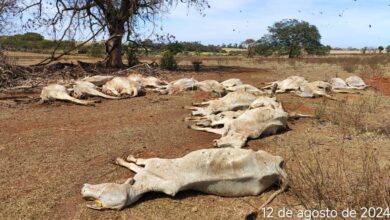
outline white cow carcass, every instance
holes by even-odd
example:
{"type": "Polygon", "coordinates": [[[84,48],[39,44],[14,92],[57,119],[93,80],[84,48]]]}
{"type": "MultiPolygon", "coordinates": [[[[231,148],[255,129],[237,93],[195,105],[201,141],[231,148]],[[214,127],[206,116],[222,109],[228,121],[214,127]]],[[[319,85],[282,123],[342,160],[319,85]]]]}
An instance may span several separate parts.
{"type": "Polygon", "coordinates": [[[42,89],[40,96],[41,100],[42,103],[48,101],[58,100],[69,101],[77,104],[84,105],[94,105],[95,101],[80,100],[71,96],[70,96],[69,92],[65,86],[57,84],[50,84],[42,89]]]}
{"type": "Polygon", "coordinates": [[[137,83],[142,83],[143,78],[144,78],[141,74],[135,73],[131,74],[129,74],[127,78],[131,80],[132,81],[139,82],[137,83]]]}
{"type": "Polygon", "coordinates": [[[350,88],[355,89],[362,90],[368,87],[367,86],[365,83],[360,77],[356,76],[350,76],[352,77],[348,77],[345,81],[350,88]]]}
{"type": "Polygon", "coordinates": [[[246,111],[234,119],[226,120],[225,119],[223,128],[217,128],[201,127],[198,125],[191,126],[192,129],[202,131],[209,132],[221,135],[221,139],[215,140],[215,146],[220,147],[227,147],[240,148],[244,147],[248,139],[255,139],[264,136],[272,135],[278,133],[278,132],[287,128],[287,121],[289,117],[288,113],[284,111],[281,104],[274,98],[264,97],[260,97],[252,106],[252,108],[246,111]]]}
{"type": "Polygon", "coordinates": [[[107,95],[99,91],[97,86],[94,84],[90,82],[86,81],[76,81],[73,86],[72,92],[72,96],[73,96],[76,98],[82,98],[88,96],[96,96],[108,99],[118,99],[118,97],[115,97],[107,95]]]}
{"type": "Polygon", "coordinates": [[[219,81],[213,80],[207,80],[199,82],[196,85],[197,89],[198,89],[205,92],[212,92],[217,94],[220,96],[221,96],[225,95],[226,91],[223,85],[218,82],[219,81]]]}
{"type": "Polygon", "coordinates": [[[299,89],[294,93],[301,97],[310,98],[320,97],[325,96],[329,97],[330,96],[326,93],[330,92],[331,88],[331,84],[327,82],[319,81],[314,81],[301,85],[299,88],[299,89]]]}
{"type": "Polygon", "coordinates": [[[221,98],[200,103],[199,103],[195,105],[200,105],[199,107],[193,106],[189,107],[185,107],[188,109],[193,110],[192,113],[193,116],[198,116],[214,114],[225,111],[234,111],[248,108],[251,103],[255,100],[256,100],[257,96],[248,92],[238,91],[239,92],[235,92],[229,93],[225,96],[221,98]]]}
{"type": "Polygon", "coordinates": [[[261,90],[254,86],[247,84],[241,84],[243,85],[238,85],[226,88],[228,89],[226,90],[230,92],[241,91],[251,93],[255,95],[259,95],[270,94],[266,92],[261,90]]]}
{"type": "Polygon", "coordinates": [[[167,85],[168,83],[164,81],[152,76],[146,77],[140,74],[130,74],[129,76],[128,74],[128,79],[140,83],[145,88],[159,88],[167,85]]]}
{"type": "Polygon", "coordinates": [[[169,84],[165,81],[159,79],[155,77],[149,76],[150,77],[146,77],[141,80],[142,85],[146,88],[159,88],[163,86],[167,86],[165,85],[169,84]]]}
{"type": "Polygon", "coordinates": [[[168,85],[157,88],[157,91],[161,92],[159,93],[165,95],[167,94],[170,95],[181,92],[189,90],[193,90],[196,89],[196,84],[197,86],[198,81],[192,78],[182,78],[168,83],[168,85]]]}
{"type": "Polygon", "coordinates": [[[213,127],[223,125],[229,121],[238,117],[243,114],[246,110],[239,110],[237,111],[226,111],[216,114],[207,115],[203,116],[197,116],[199,117],[194,116],[186,118],[186,121],[196,121],[196,125],[206,127],[213,127]]]}
{"type": "Polygon", "coordinates": [[[80,80],[92,83],[97,86],[99,86],[99,87],[103,85],[114,78],[114,76],[110,76],[94,75],[96,76],[92,76],[86,77],[80,80]]]}
{"type": "Polygon", "coordinates": [[[298,76],[291,76],[287,78],[287,79],[279,81],[272,82],[267,86],[263,88],[265,89],[269,89],[276,85],[277,85],[277,88],[276,93],[283,93],[291,91],[296,91],[303,85],[308,83],[308,81],[306,81],[304,77],[298,76]]]}
{"type": "Polygon", "coordinates": [[[132,80],[127,77],[114,77],[113,79],[109,81],[104,85],[103,84],[102,90],[103,92],[112,95],[119,96],[128,95],[132,97],[134,97],[138,96],[143,93],[143,88],[141,84],[141,83],[132,80]]]}
{"type": "Polygon", "coordinates": [[[288,183],[286,174],[283,168],[283,159],[279,156],[274,156],[264,151],[256,151],[241,149],[207,149],[195,151],[188,154],[183,157],[174,159],[162,159],[158,158],[144,159],[137,159],[130,155],[126,161],[120,158],[116,158],[116,164],[127,168],[136,173],[134,177],[121,184],[107,183],[95,185],[85,184],[81,191],[82,196],[86,199],[92,200],[92,204],[86,204],[89,208],[101,210],[104,209],[113,209],[120,210],[132,204],[142,197],[143,194],[150,192],[161,192],[174,197],[178,192],[186,190],[195,190],[209,194],[228,197],[254,196],[262,193],[272,185],[280,181],[283,183],[281,189],[275,192],[262,207],[268,203],[278,194],[282,192],[286,189],[288,183]]]}
{"type": "Polygon", "coordinates": [[[227,89],[231,87],[242,85],[243,85],[243,83],[240,79],[234,78],[226,80],[222,82],[221,81],[221,85],[226,89],[227,89]]]}
{"type": "Polygon", "coordinates": [[[346,82],[341,78],[336,77],[331,79],[330,78],[329,82],[332,88],[332,90],[344,89],[348,89],[348,86],[346,82]]]}

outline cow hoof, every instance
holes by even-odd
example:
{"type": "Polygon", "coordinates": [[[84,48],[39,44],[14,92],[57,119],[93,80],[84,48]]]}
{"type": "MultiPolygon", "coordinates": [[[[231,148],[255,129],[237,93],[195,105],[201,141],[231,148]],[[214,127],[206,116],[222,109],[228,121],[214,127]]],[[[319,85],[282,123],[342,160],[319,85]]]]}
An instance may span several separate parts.
{"type": "Polygon", "coordinates": [[[130,155],[125,159],[130,162],[134,162],[135,163],[137,161],[135,157],[132,155],[130,155]]]}
{"type": "Polygon", "coordinates": [[[113,158],[111,159],[111,163],[112,163],[116,165],[120,165],[122,161],[123,163],[124,161],[124,160],[120,158],[113,158]]]}
{"type": "Polygon", "coordinates": [[[245,220],[255,220],[257,217],[257,213],[255,212],[253,212],[251,213],[247,215],[246,214],[245,220]]]}
{"type": "Polygon", "coordinates": [[[117,158],[114,157],[110,159],[109,162],[113,164],[117,164],[116,161],[117,158]]]}

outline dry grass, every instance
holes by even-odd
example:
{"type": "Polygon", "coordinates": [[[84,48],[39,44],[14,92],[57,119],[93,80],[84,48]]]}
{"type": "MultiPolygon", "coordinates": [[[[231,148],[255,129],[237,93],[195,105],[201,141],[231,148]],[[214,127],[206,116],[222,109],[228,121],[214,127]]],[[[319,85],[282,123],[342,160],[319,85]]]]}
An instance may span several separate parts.
{"type": "Polygon", "coordinates": [[[388,159],[383,160],[383,154],[389,150],[389,146],[379,144],[388,142],[390,135],[390,127],[389,98],[372,91],[367,91],[362,94],[340,95],[341,101],[336,101],[324,99],[316,104],[315,113],[316,119],[315,123],[317,127],[338,126],[333,131],[342,137],[334,149],[330,150],[319,144],[319,140],[308,135],[306,144],[299,148],[290,147],[290,154],[294,162],[291,166],[287,166],[290,179],[290,191],[298,203],[294,208],[310,210],[336,210],[339,214],[347,208],[358,211],[358,217],[364,212],[364,208],[376,207],[387,208],[390,203],[390,167],[387,163],[388,159]]]}
{"type": "Polygon", "coordinates": [[[298,166],[289,169],[291,190],[290,191],[303,207],[308,210],[322,210],[327,209],[341,211],[347,208],[356,209],[359,213],[363,207],[389,207],[390,201],[389,195],[390,191],[389,168],[380,168],[377,157],[376,151],[370,147],[370,139],[366,138],[365,143],[358,148],[359,156],[355,160],[351,160],[350,155],[346,153],[342,145],[337,155],[328,155],[311,141],[308,141],[308,145],[305,150],[298,152],[293,148],[291,149],[298,166]],[[328,157],[333,157],[332,161],[328,157]]]}
{"type": "Polygon", "coordinates": [[[323,122],[328,121],[336,125],[340,126],[344,136],[349,136],[357,133],[360,134],[367,132],[374,132],[380,134],[390,135],[390,127],[388,123],[390,123],[390,113],[388,112],[389,100],[382,95],[372,91],[358,98],[359,94],[352,96],[346,96],[335,105],[330,105],[329,101],[325,99],[315,108],[315,115],[318,121],[323,122]]]}

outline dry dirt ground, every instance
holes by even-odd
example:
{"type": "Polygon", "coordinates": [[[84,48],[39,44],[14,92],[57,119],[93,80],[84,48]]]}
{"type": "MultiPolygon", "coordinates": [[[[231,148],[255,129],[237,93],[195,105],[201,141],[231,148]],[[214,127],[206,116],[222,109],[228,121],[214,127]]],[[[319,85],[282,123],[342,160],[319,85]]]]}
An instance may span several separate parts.
{"type": "MultiPolygon", "coordinates": [[[[163,96],[149,93],[143,97],[114,101],[103,100],[94,107],[86,107],[60,102],[47,105],[25,104],[9,107],[0,105],[0,219],[228,219],[243,219],[245,215],[261,205],[274,190],[256,197],[232,198],[225,198],[193,192],[182,192],[173,199],[160,193],[152,193],[147,195],[134,205],[122,211],[96,211],[87,209],[80,195],[81,184],[122,181],[133,175],[130,171],[109,163],[112,158],[132,154],[138,157],[155,157],[172,158],[182,156],[194,150],[212,147],[212,141],[217,135],[195,131],[187,128],[188,124],[182,119],[190,113],[182,107],[196,101],[211,98],[209,94],[191,91],[179,95],[163,96]]],[[[349,152],[349,159],[356,162],[359,158],[358,147],[365,146],[377,150],[382,167],[389,166],[390,150],[390,140],[385,133],[388,128],[382,125],[390,123],[389,118],[381,118],[379,123],[373,123],[371,131],[363,134],[347,133],[343,132],[341,127],[330,123],[322,123],[312,119],[302,119],[289,123],[290,130],[282,134],[248,142],[248,148],[257,150],[261,149],[284,157],[288,167],[295,167],[297,162],[291,153],[292,149],[302,152],[314,145],[321,153],[321,157],[333,159],[335,154],[342,148],[349,152]],[[376,129],[383,131],[376,133],[376,129]]],[[[192,75],[197,79],[224,79],[237,77],[248,83],[258,86],[265,82],[283,78],[287,75],[275,74],[266,69],[218,71],[195,74],[190,72],[170,75],[169,79],[192,75]]],[[[285,94],[278,96],[288,111],[317,114],[325,99],[304,99],[285,94]]],[[[339,94],[335,97],[342,99],[358,99],[363,96],[371,96],[380,97],[380,108],[389,109],[389,98],[371,89],[360,94],[348,95],[339,94]]],[[[276,198],[271,205],[274,209],[298,204],[290,191],[276,198]]],[[[337,102],[329,100],[328,105],[337,105],[337,102]]],[[[310,78],[323,79],[322,74],[310,78]]],[[[371,118],[381,117],[376,115],[371,118]]]]}

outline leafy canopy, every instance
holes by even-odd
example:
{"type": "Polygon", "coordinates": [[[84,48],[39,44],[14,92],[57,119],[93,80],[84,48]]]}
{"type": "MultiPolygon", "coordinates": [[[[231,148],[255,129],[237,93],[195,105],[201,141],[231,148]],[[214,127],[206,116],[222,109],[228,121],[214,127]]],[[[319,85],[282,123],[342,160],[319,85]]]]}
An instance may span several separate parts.
{"type": "Polygon", "coordinates": [[[269,34],[266,35],[257,42],[257,52],[266,55],[271,55],[275,52],[282,55],[287,55],[291,58],[300,56],[304,53],[315,55],[321,55],[326,53],[329,51],[329,47],[322,45],[320,41],[321,40],[321,36],[316,26],[312,25],[305,21],[301,21],[294,19],[286,19],[281,21],[277,22],[268,28],[269,34]]]}

